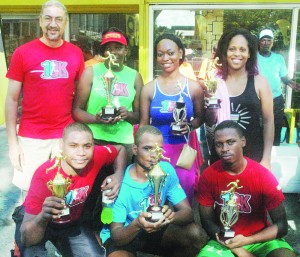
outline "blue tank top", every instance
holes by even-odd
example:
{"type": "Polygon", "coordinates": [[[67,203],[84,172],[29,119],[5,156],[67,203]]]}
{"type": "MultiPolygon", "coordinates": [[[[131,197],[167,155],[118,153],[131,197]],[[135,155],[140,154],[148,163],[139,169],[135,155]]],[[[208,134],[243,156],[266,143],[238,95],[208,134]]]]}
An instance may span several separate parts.
{"type": "MultiPolygon", "coordinates": [[[[155,80],[155,87],[153,99],[150,106],[150,111],[151,125],[155,126],[163,133],[164,143],[169,144],[177,144],[186,142],[184,136],[172,135],[171,132],[171,128],[170,124],[174,121],[173,114],[173,110],[177,101],[178,101],[180,97],[180,93],[173,95],[166,95],[161,91],[157,80],[155,80]]],[[[185,82],[182,95],[184,101],[186,105],[187,113],[186,118],[189,122],[193,114],[193,103],[189,93],[188,86],[188,79],[186,79],[185,82]]]]}

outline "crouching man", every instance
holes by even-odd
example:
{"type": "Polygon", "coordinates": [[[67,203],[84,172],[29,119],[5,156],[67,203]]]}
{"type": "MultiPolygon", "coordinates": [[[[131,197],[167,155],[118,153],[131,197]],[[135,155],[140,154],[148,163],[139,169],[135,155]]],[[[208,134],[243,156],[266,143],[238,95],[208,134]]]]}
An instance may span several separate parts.
{"type": "Polygon", "coordinates": [[[98,173],[102,166],[106,165],[113,164],[115,173],[109,176],[105,179],[102,185],[102,190],[107,189],[106,182],[109,177],[111,181],[108,186],[112,189],[108,197],[115,198],[118,194],[126,164],[126,154],[125,149],[121,146],[94,146],[92,133],[90,129],[87,125],[76,122],[67,126],[64,130],[61,147],[62,151],[62,155],[53,160],[49,160],[39,167],[34,174],[32,180],[28,193],[22,208],[19,213],[25,212],[23,220],[16,223],[16,241],[21,251],[21,256],[29,257],[36,256],[47,256],[47,251],[44,244],[48,241],[51,241],[64,257],[73,256],[105,256],[105,252],[102,246],[98,242],[93,231],[79,221],[84,208],[84,204],[91,191],[93,184],[98,173]]]}
{"type": "Polygon", "coordinates": [[[236,256],[243,257],[296,257],[295,253],[291,247],[283,238],[287,233],[288,227],[284,203],[284,196],[278,182],[271,172],[255,161],[243,156],[243,148],[246,144],[246,140],[243,134],[243,131],[239,124],[234,121],[227,120],[222,122],[215,128],[214,135],[214,142],[217,153],[220,159],[205,170],[201,176],[198,200],[200,204],[200,215],[203,226],[209,235],[211,239],[205,247],[199,253],[198,257],[232,257],[236,256]],[[269,214],[271,223],[267,220],[269,214]]]}
{"type": "Polygon", "coordinates": [[[173,167],[167,162],[159,161],[163,155],[162,144],[163,146],[163,138],[161,132],[156,128],[152,126],[143,126],[138,131],[136,135],[136,141],[133,147],[133,152],[135,156],[135,163],[127,167],[121,187],[120,192],[113,207],[113,221],[109,228],[103,228],[100,234],[107,252],[107,257],[117,257],[136,256],[137,251],[165,256],[180,257],[191,257],[195,256],[208,240],[207,235],[199,224],[194,223],[192,210],[184,192],[179,183],[179,180],[173,167]],[[159,218],[160,208],[151,208],[158,203],[159,206],[163,207],[161,211],[163,215],[159,218]]]}

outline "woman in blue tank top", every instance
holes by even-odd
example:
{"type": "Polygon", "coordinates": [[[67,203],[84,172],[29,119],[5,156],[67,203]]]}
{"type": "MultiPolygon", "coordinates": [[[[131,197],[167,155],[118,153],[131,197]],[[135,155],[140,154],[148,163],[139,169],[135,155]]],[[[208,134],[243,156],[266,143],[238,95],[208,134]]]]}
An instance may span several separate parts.
{"type": "Polygon", "coordinates": [[[191,204],[194,193],[194,188],[197,171],[195,161],[190,171],[176,166],[178,158],[186,141],[183,135],[187,136],[188,132],[199,127],[204,122],[206,114],[204,107],[204,97],[202,88],[198,82],[187,78],[179,72],[179,68],[185,57],[185,49],[180,39],[174,35],[170,34],[163,34],[158,37],[155,42],[154,52],[157,59],[158,64],[162,70],[162,74],[154,80],[144,86],[141,93],[140,108],[140,126],[146,125],[150,124],[160,129],[164,138],[164,144],[165,156],[171,157],[171,163],[176,170],[181,185],[185,191],[191,204]],[[173,112],[175,105],[180,99],[183,100],[186,106],[186,118],[181,125],[177,135],[173,135],[171,125],[174,121],[173,112]]]}

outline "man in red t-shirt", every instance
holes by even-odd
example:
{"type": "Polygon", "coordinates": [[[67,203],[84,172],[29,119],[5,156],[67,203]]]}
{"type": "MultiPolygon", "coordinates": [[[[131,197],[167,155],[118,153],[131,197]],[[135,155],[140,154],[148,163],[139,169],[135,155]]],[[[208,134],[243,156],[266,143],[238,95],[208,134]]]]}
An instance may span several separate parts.
{"type": "Polygon", "coordinates": [[[290,245],[283,238],[287,233],[288,227],[284,205],[283,206],[284,197],[280,187],[276,179],[271,172],[257,162],[243,156],[243,148],[246,143],[242,128],[235,122],[230,120],[222,121],[215,129],[214,134],[214,142],[216,150],[220,160],[207,168],[201,176],[199,187],[198,201],[200,205],[200,215],[202,224],[211,239],[205,247],[200,252],[198,257],[218,257],[221,255],[225,257],[241,256],[254,257],[252,256],[260,257],[264,256],[273,257],[279,256],[292,257],[296,256],[290,245]],[[269,224],[267,217],[268,213],[273,223],[269,224]],[[229,210],[234,210],[231,215],[229,210]],[[236,215],[238,215],[238,219],[236,222],[236,215]]]}
{"type": "Polygon", "coordinates": [[[52,155],[58,151],[59,140],[62,136],[63,130],[66,126],[73,122],[71,112],[75,89],[75,82],[78,81],[84,68],[84,61],[82,52],[80,48],[64,40],[63,36],[67,23],[67,11],[64,5],[55,0],[46,2],[43,6],[39,19],[40,26],[43,34],[41,38],[32,41],[18,47],[14,53],[6,76],[9,80],[8,90],[6,100],[6,123],[9,147],[9,154],[14,170],[13,184],[20,188],[24,191],[28,191],[32,175],[36,169],[52,155]],[[17,121],[18,105],[21,93],[22,91],[22,109],[18,131],[17,130],[17,121]]]}
{"type": "Polygon", "coordinates": [[[110,199],[114,199],[118,194],[126,164],[126,152],[124,147],[118,145],[114,146],[94,146],[92,132],[88,126],[84,124],[75,122],[67,126],[64,131],[62,143],[62,156],[47,161],[38,168],[33,176],[30,187],[21,212],[25,212],[23,220],[17,221],[16,240],[23,256],[47,256],[47,252],[45,249],[45,243],[49,240],[56,246],[63,256],[104,256],[104,250],[99,244],[93,232],[86,223],[82,223],[80,219],[86,201],[92,189],[94,182],[99,171],[103,166],[113,164],[115,173],[105,178],[101,186],[102,190],[112,189],[107,195],[110,199]],[[63,181],[68,191],[65,196],[58,196],[57,191],[53,190],[58,181],[63,181]],[[107,178],[111,178],[111,182],[107,183],[107,178]]]}

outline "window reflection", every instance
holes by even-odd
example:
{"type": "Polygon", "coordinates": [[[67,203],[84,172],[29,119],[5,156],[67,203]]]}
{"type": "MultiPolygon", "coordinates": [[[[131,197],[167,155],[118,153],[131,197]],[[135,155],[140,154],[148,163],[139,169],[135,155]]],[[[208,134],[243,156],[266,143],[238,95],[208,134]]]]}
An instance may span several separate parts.
{"type": "MultiPolygon", "coordinates": [[[[256,37],[261,29],[267,27],[273,29],[275,36],[274,45],[272,51],[282,53],[287,63],[290,38],[290,34],[292,15],[292,10],[245,10],[237,9],[231,10],[227,9],[197,10],[154,10],[154,40],[160,34],[166,32],[177,34],[182,40],[186,48],[187,53],[186,57],[186,61],[192,65],[195,75],[198,76],[203,59],[211,57],[219,39],[223,32],[230,28],[237,27],[249,29],[256,37]]],[[[159,69],[156,64],[154,57],[154,76],[159,75],[159,69]]]]}
{"type": "Polygon", "coordinates": [[[94,55],[98,54],[98,47],[101,41],[102,37],[102,31],[110,27],[116,27],[120,29],[125,32],[129,39],[128,46],[128,51],[126,63],[131,68],[138,70],[138,26],[139,22],[138,18],[138,14],[70,14],[70,34],[71,36],[70,41],[75,44],[79,46],[82,50],[84,55],[85,61],[92,59],[94,55]]]}

